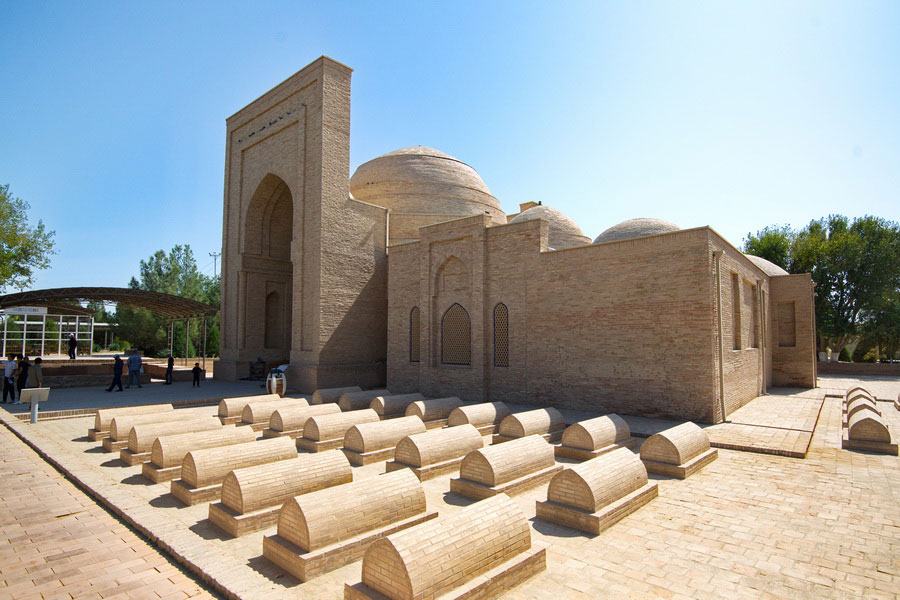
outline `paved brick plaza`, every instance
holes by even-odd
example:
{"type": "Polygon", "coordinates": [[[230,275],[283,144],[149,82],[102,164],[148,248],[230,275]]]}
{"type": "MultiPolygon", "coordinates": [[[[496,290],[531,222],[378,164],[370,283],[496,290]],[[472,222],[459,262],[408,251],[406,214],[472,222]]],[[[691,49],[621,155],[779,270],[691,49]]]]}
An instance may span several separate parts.
{"type": "MultiPolygon", "coordinates": [[[[534,539],[548,543],[548,569],[507,594],[505,598],[788,598],[900,598],[900,458],[840,450],[840,404],[836,398],[824,398],[805,459],[720,449],[718,459],[687,480],[651,476],[659,485],[659,497],[595,538],[543,521],[531,520],[534,539]]],[[[4,505],[0,598],[98,597],[171,598],[209,595],[156,551],[99,508],[5,429],[0,436],[3,454],[2,501],[4,505]]],[[[79,418],[15,426],[73,474],[144,527],[153,530],[164,544],[202,569],[224,587],[245,598],[341,598],[343,582],[359,580],[359,561],[303,584],[280,572],[261,557],[261,539],[269,530],[230,540],[207,522],[207,504],[183,508],[167,494],[168,487],[141,482],[138,467],[124,467],[113,455],[95,452],[96,445],[82,439],[91,419],[79,418]]],[[[449,475],[424,483],[429,509],[449,516],[472,502],[449,492],[449,475]]],[[[808,398],[800,397],[799,409],[772,408],[786,420],[782,425],[807,426],[808,398]]],[[[546,484],[514,498],[529,518],[535,514],[534,501],[546,499],[546,484]]],[[[883,399],[900,392],[900,379],[862,382],[883,399]]],[[[385,469],[382,462],[354,468],[355,480],[375,477],[385,469]]],[[[900,431],[900,413],[886,403],[879,403],[894,431],[900,431]]],[[[821,385],[834,389],[853,381],[822,378],[821,385]]],[[[212,414],[214,407],[188,409],[212,414]]]]}

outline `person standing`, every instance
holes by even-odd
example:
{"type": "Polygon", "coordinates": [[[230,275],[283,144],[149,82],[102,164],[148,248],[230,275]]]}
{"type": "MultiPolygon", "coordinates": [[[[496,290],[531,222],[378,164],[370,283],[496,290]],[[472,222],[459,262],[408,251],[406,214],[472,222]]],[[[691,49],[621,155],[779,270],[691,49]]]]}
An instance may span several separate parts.
{"type": "Polygon", "coordinates": [[[31,366],[28,383],[28,388],[43,388],[42,375],[42,357],[37,357],[31,366]]]}
{"type": "Polygon", "coordinates": [[[76,359],[76,354],[78,343],[75,334],[71,333],[69,337],[68,344],[68,354],[69,358],[73,360],[76,359]]]}
{"type": "Polygon", "coordinates": [[[192,387],[197,386],[195,387],[200,387],[200,376],[203,371],[200,366],[196,361],[192,370],[193,378],[192,387]]]}
{"type": "Polygon", "coordinates": [[[173,382],[174,357],[169,353],[168,357],[166,373],[165,378],[165,385],[171,385],[173,382]]]}
{"type": "Polygon", "coordinates": [[[3,363],[4,374],[3,375],[3,403],[7,403],[7,396],[9,396],[9,402],[13,403],[16,399],[15,374],[17,367],[15,360],[15,354],[9,354],[8,360],[3,363]]]}
{"type": "Polygon", "coordinates": [[[129,377],[129,384],[125,387],[130,388],[132,384],[136,382],[138,387],[142,388],[140,380],[142,360],[139,354],[135,353],[129,356],[127,362],[129,377]]]}
{"type": "Polygon", "coordinates": [[[20,359],[16,376],[16,384],[18,395],[18,397],[14,404],[21,404],[21,391],[26,388],[30,367],[28,356],[20,355],[20,359]]]}
{"type": "Polygon", "coordinates": [[[119,355],[117,353],[114,357],[113,374],[113,379],[111,385],[105,390],[110,393],[114,387],[118,386],[118,390],[119,392],[123,391],[122,378],[124,364],[119,355]]]}

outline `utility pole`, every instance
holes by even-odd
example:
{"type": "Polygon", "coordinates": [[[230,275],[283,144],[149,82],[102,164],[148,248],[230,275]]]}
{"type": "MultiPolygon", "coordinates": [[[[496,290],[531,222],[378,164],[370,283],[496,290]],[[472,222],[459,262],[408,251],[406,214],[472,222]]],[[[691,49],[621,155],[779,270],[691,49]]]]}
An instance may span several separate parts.
{"type": "Polygon", "coordinates": [[[214,277],[217,276],[217,259],[221,254],[221,252],[210,252],[209,254],[214,260],[214,277]]]}

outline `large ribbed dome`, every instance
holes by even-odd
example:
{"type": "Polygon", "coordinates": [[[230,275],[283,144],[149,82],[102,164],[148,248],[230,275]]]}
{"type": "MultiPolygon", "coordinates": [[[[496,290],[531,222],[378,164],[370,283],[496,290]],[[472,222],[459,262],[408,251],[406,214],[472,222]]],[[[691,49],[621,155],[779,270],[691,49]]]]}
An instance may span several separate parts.
{"type": "Polygon", "coordinates": [[[359,166],[350,180],[350,191],[356,199],[392,209],[394,213],[414,215],[431,214],[454,217],[488,213],[496,223],[506,223],[506,218],[498,201],[475,170],[464,162],[432,148],[417,146],[398,150],[382,155],[359,166]]]}
{"type": "Polygon", "coordinates": [[[671,232],[680,231],[679,227],[669,222],[657,219],[649,218],[637,218],[622,222],[609,228],[603,232],[594,240],[594,244],[617,241],[671,232]]]}
{"type": "Polygon", "coordinates": [[[774,263],[764,258],[749,254],[745,254],[746,257],[765,273],[770,276],[777,276],[786,275],[790,274],[786,270],[774,263]]]}
{"type": "Polygon", "coordinates": [[[561,249],[590,244],[590,240],[572,219],[559,211],[548,206],[539,205],[530,208],[520,213],[510,220],[510,224],[541,219],[549,222],[549,234],[548,245],[554,249],[561,249]]]}

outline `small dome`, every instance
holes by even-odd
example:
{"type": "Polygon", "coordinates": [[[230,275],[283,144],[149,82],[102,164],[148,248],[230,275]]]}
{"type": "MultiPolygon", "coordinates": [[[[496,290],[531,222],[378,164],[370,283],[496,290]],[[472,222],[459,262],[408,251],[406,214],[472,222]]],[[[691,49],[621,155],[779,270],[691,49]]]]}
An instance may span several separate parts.
{"type": "Polygon", "coordinates": [[[499,202],[475,170],[464,162],[432,148],[417,146],[398,150],[382,155],[359,166],[350,180],[350,191],[356,199],[392,209],[394,213],[418,215],[429,214],[457,217],[488,213],[496,223],[505,223],[506,219],[499,202]]]}
{"type": "Polygon", "coordinates": [[[628,220],[613,226],[603,232],[594,240],[594,244],[617,241],[671,232],[680,231],[679,227],[669,222],[657,219],[649,218],[637,218],[628,220]]]}
{"type": "Polygon", "coordinates": [[[528,209],[520,213],[510,220],[510,224],[541,219],[549,222],[549,234],[548,245],[554,249],[561,249],[590,244],[590,240],[572,219],[561,212],[551,207],[540,205],[528,209]]]}
{"type": "Polygon", "coordinates": [[[789,273],[785,269],[766,259],[754,255],[744,254],[748,259],[769,276],[775,276],[788,275],[789,273]]]}

